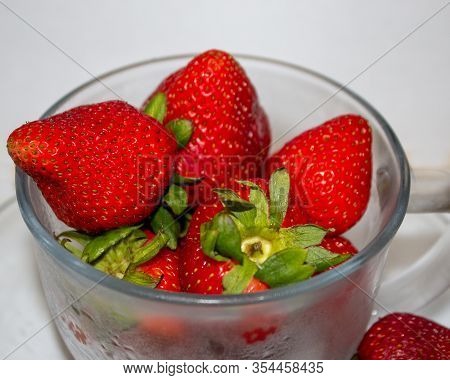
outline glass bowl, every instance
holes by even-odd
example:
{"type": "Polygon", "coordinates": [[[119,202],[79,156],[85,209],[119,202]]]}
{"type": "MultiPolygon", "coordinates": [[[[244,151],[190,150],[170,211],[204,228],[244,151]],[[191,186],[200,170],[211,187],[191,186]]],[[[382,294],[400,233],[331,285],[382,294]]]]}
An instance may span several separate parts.
{"type": "MultiPolygon", "coordinates": [[[[376,110],[364,100],[338,83],[308,69],[270,59],[236,55],[255,86],[271,123],[275,151],[297,134],[326,120],[344,113],[357,113],[367,118],[373,129],[373,175],[370,201],[366,212],[360,222],[346,234],[359,249],[360,253],[337,269],[326,272],[304,282],[255,294],[224,296],[210,296],[165,292],[137,286],[103,274],[70,254],[55,241],[54,234],[67,229],[53,214],[33,181],[18,168],[16,174],[17,197],[23,217],[36,242],[36,256],[41,278],[49,307],[64,341],[75,358],[163,359],[346,359],[353,355],[369,321],[389,244],[406,214],[410,190],[410,172],[404,152],[390,126],[376,110]]],[[[62,98],[42,116],[46,117],[79,105],[120,98],[136,106],[140,105],[165,76],[186,64],[191,54],[145,61],[117,69],[79,87],[62,98]]]]}

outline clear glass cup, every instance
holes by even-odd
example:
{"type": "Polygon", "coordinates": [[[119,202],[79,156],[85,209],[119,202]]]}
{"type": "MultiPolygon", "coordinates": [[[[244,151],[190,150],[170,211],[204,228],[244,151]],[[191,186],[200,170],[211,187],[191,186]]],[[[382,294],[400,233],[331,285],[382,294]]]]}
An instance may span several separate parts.
{"type": "MultiPolygon", "coordinates": [[[[307,281],[261,293],[233,296],[208,296],[166,292],[144,288],[107,276],[74,257],[57,244],[53,235],[68,228],[57,220],[32,180],[18,169],[16,176],[17,197],[23,217],[35,239],[37,261],[48,304],[64,341],[75,358],[160,359],[346,359],[353,355],[374,309],[373,300],[378,288],[389,244],[404,218],[410,195],[410,170],[403,150],[397,138],[383,117],[363,99],[334,81],[307,69],[269,59],[237,55],[255,85],[262,104],[268,113],[273,131],[274,151],[302,131],[340,114],[357,113],[368,119],[373,129],[373,174],[371,196],[367,211],[359,223],[346,234],[359,249],[360,253],[337,269],[323,273],[307,281]]],[[[47,117],[78,105],[121,98],[138,107],[163,78],[185,64],[191,56],[186,55],[146,61],[115,70],[77,88],[52,106],[42,117],[47,117]]],[[[442,195],[440,204],[429,204],[429,194],[419,193],[412,207],[417,211],[448,209],[448,175],[435,190],[442,195]]]]}

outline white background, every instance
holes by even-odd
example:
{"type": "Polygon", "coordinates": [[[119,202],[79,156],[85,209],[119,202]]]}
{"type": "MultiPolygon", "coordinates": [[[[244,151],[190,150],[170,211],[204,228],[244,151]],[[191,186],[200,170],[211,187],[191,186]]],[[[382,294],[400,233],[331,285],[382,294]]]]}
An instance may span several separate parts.
{"type": "MultiPolygon", "coordinates": [[[[446,3],[438,0],[418,1],[360,1],[242,1],[166,1],[55,1],[0,0],[0,141],[4,142],[0,154],[0,203],[13,194],[13,167],[3,147],[10,132],[24,122],[36,119],[56,100],[91,76],[21,20],[19,15],[92,74],[96,75],[121,65],[149,58],[173,54],[202,51],[214,47],[230,51],[272,57],[310,67],[344,83],[354,78],[446,3]],[[18,14],[13,14],[5,5],[18,14]]],[[[350,86],[378,109],[391,124],[401,140],[414,167],[450,167],[450,5],[359,76],[350,86]]],[[[0,298],[0,353],[2,357],[47,321],[48,314],[35,270],[28,232],[19,216],[17,206],[13,205],[0,214],[0,236],[2,247],[0,262],[1,293],[0,298]]],[[[67,355],[51,325],[31,340],[12,356],[20,358],[61,358],[67,355]]],[[[450,296],[449,292],[420,313],[450,325],[450,296]]]]}

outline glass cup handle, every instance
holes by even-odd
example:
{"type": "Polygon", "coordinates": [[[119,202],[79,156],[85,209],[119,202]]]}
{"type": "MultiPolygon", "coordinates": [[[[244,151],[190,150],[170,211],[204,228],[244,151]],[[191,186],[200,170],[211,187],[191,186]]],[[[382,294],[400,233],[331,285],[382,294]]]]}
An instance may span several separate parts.
{"type": "Polygon", "coordinates": [[[434,169],[432,170],[420,169],[416,169],[412,171],[411,180],[411,187],[410,198],[407,212],[412,213],[437,212],[450,212],[450,170],[441,169],[443,170],[434,169]]]}
{"type": "MultiPolygon", "coordinates": [[[[377,298],[379,304],[375,306],[372,322],[389,312],[401,311],[406,312],[415,312],[428,304],[448,289],[450,284],[450,256],[448,252],[450,245],[450,228],[443,233],[418,261],[414,263],[397,276],[381,283],[377,298]]],[[[450,170],[424,170],[413,170],[411,180],[411,190],[407,213],[441,213],[450,212],[450,170]]],[[[402,254],[402,252],[390,252],[390,254],[402,254]]],[[[450,227],[450,218],[448,223],[450,227]]]]}

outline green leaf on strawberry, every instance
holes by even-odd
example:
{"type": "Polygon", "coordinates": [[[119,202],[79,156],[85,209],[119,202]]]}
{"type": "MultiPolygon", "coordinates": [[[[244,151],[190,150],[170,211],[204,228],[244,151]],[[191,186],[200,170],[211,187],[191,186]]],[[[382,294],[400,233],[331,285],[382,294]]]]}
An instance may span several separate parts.
{"type": "Polygon", "coordinates": [[[170,212],[163,207],[159,207],[157,211],[152,215],[150,222],[151,227],[154,233],[156,234],[161,231],[168,236],[168,240],[167,245],[170,249],[177,249],[178,240],[180,233],[180,225],[177,220],[176,221],[170,212]]]}
{"type": "Polygon", "coordinates": [[[82,259],[83,255],[83,249],[90,241],[94,239],[94,237],[77,231],[71,231],[65,231],[56,236],[55,235],[55,239],[66,249],[78,258],[82,259]]]}
{"type": "MultiPolygon", "coordinates": [[[[185,119],[173,119],[164,126],[174,135],[177,142],[179,148],[184,148],[188,143],[192,135],[193,131],[193,125],[189,120],[185,119]]],[[[166,95],[162,92],[158,92],[149,99],[146,105],[143,110],[145,114],[152,117],[158,121],[158,122],[163,123],[167,113],[167,100],[166,95]]]]}
{"type": "Polygon", "coordinates": [[[211,221],[206,223],[201,226],[201,242],[203,250],[207,256],[219,261],[226,261],[233,258],[239,262],[242,260],[241,243],[240,235],[235,223],[229,214],[225,213],[219,213],[211,221]]]}
{"type": "Polygon", "coordinates": [[[161,231],[149,240],[147,234],[142,231],[140,225],[132,227],[122,228],[109,231],[96,237],[93,237],[73,231],[64,232],[57,237],[63,246],[67,248],[67,241],[75,243],[80,247],[75,254],[79,257],[90,258],[96,257],[89,262],[97,269],[103,272],[121,279],[140,285],[150,287],[154,287],[158,285],[161,279],[144,273],[138,273],[138,266],[153,259],[169,241],[169,237],[161,231]]]}
{"type": "Polygon", "coordinates": [[[186,192],[182,187],[172,184],[169,188],[165,196],[164,195],[164,200],[167,205],[172,211],[176,215],[180,215],[187,209],[188,205],[188,196],[186,192]]]}
{"type": "Polygon", "coordinates": [[[200,240],[203,251],[205,255],[215,260],[220,261],[227,261],[229,258],[224,257],[217,253],[216,248],[215,250],[217,240],[219,233],[218,229],[215,226],[213,221],[209,221],[201,225],[200,230],[200,240]]]}
{"type": "Polygon", "coordinates": [[[314,274],[315,269],[314,265],[304,264],[307,254],[306,250],[301,248],[288,248],[274,254],[266,260],[256,274],[255,276],[273,288],[305,280],[309,278],[314,274]]]}
{"type": "Polygon", "coordinates": [[[214,223],[219,233],[217,237],[215,248],[221,255],[229,258],[234,259],[240,262],[242,259],[243,255],[241,251],[241,240],[239,232],[231,216],[225,213],[219,213],[214,219],[214,223]]]}
{"type": "Polygon", "coordinates": [[[237,212],[233,214],[242,225],[250,227],[255,226],[262,228],[269,227],[269,206],[268,201],[263,190],[256,184],[250,181],[237,181],[241,184],[250,188],[249,197],[249,202],[255,206],[244,212],[237,212]]]}
{"type": "Polygon", "coordinates": [[[310,225],[301,225],[299,226],[294,226],[289,228],[281,229],[280,231],[281,239],[285,241],[286,245],[295,246],[305,248],[316,245],[320,244],[328,231],[320,226],[310,225]]]}
{"type": "MultiPolygon", "coordinates": [[[[179,148],[184,148],[188,143],[192,135],[193,131],[193,125],[189,120],[185,119],[174,119],[170,121],[164,126],[175,136],[179,148]]],[[[163,123],[167,113],[167,100],[166,95],[162,92],[158,92],[149,99],[146,105],[143,110],[145,114],[152,117],[158,121],[158,122],[163,123]]]]}
{"type": "Polygon", "coordinates": [[[135,272],[127,273],[123,278],[123,279],[129,282],[133,283],[137,285],[144,286],[152,288],[156,288],[161,280],[161,277],[157,278],[140,271],[133,271],[135,272]]]}
{"type": "Polygon", "coordinates": [[[93,263],[93,266],[103,272],[122,279],[133,262],[135,252],[141,248],[146,239],[145,233],[141,229],[136,229],[127,236],[115,241],[114,244],[108,244],[104,250],[104,254],[93,263]]]}
{"type": "Polygon", "coordinates": [[[59,240],[60,244],[67,250],[80,259],[82,259],[83,251],[74,245],[73,245],[71,240],[67,238],[63,238],[59,240]]]}
{"type": "Polygon", "coordinates": [[[86,234],[78,231],[70,230],[69,231],[65,231],[56,236],[57,240],[61,238],[67,238],[73,240],[75,240],[84,246],[94,239],[95,238],[91,235],[86,234]]]}
{"type": "Polygon", "coordinates": [[[224,289],[223,294],[239,294],[243,292],[248,286],[258,269],[255,263],[251,261],[244,255],[243,260],[241,265],[236,265],[228,272],[224,275],[223,280],[223,285],[224,289]]]}
{"type": "Polygon", "coordinates": [[[227,189],[215,189],[214,191],[217,193],[220,199],[224,206],[232,212],[238,212],[247,211],[255,208],[255,205],[248,201],[244,200],[236,194],[233,190],[227,189]]]}
{"type": "Polygon", "coordinates": [[[269,215],[270,219],[270,223],[274,228],[278,228],[281,226],[286,214],[288,206],[289,199],[289,195],[290,183],[289,176],[287,172],[283,167],[279,169],[274,171],[271,176],[269,182],[270,204],[270,209],[269,215]]]}
{"type": "Polygon", "coordinates": [[[189,223],[191,216],[187,207],[187,192],[179,186],[172,184],[163,198],[164,202],[148,220],[155,234],[147,230],[141,230],[142,225],[114,229],[97,236],[92,236],[76,231],[66,231],[55,237],[60,244],[76,256],[88,262],[97,269],[116,277],[140,285],[151,287],[158,286],[162,289],[174,291],[180,288],[177,271],[178,255],[167,249],[163,250],[164,246],[175,250],[177,241],[181,234],[181,226],[185,232],[189,223]],[[161,273],[168,274],[168,280],[160,278],[161,273]],[[152,260],[162,250],[162,255],[156,261],[152,260]]]}
{"type": "Polygon", "coordinates": [[[189,120],[185,119],[176,119],[172,120],[166,124],[166,128],[172,132],[176,138],[179,147],[184,148],[188,143],[191,137],[193,132],[193,128],[192,124],[189,120]]]}
{"type": "Polygon", "coordinates": [[[353,255],[349,254],[336,254],[327,250],[324,248],[316,246],[308,248],[307,252],[307,257],[306,261],[311,265],[315,266],[317,272],[321,272],[326,270],[331,267],[335,266],[344,262],[349,259],[353,255]]]}
{"type": "MultiPolygon", "coordinates": [[[[188,202],[188,194],[186,190],[179,185],[173,183],[169,187],[163,199],[164,202],[150,218],[150,222],[153,232],[157,233],[161,230],[165,235],[169,237],[168,246],[172,250],[176,249],[178,240],[186,235],[192,215],[191,214],[192,209],[188,202]]],[[[186,180],[198,180],[194,178],[189,178],[186,180]]]]}
{"type": "Polygon", "coordinates": [[[101,235],[96,237],[90,241],[88,243],[84,249],[82,259],[90,263],[96,260],[104,254],[106,250],[113,246],[130,235],[135,231],[141,227],[141,225],[136,225],[138,226],[124,227],[108,231],[101,235]]]}
{"type": "Polygon", "coordinates": [[[266,197],[262,189],[258,187],[254,188],[251,188],[249,198],[251,203],[255,204],[255,213],[254,224],[261,228],[268,227],[269,225],[268,221],[269,213],[269,205],[266,197]]]}
{"type": "Polygon", "coordinates": [[[133,254],[132,262],[133,266],[137,266],[150,260],[156,256],[162,248],[166,246],[169,240],[168,236],[162,232],[158,232],[152,240],[135,251],[133,254]]]}
{"type": "Polygon", "coordinates": [[[144,113],[152,117],[161,123],[163,122],[166,115],[167,109],[167,103],[166,96],[163,92],[158,92],[150,98],[146,105],[144,109],[144,113]]]}

